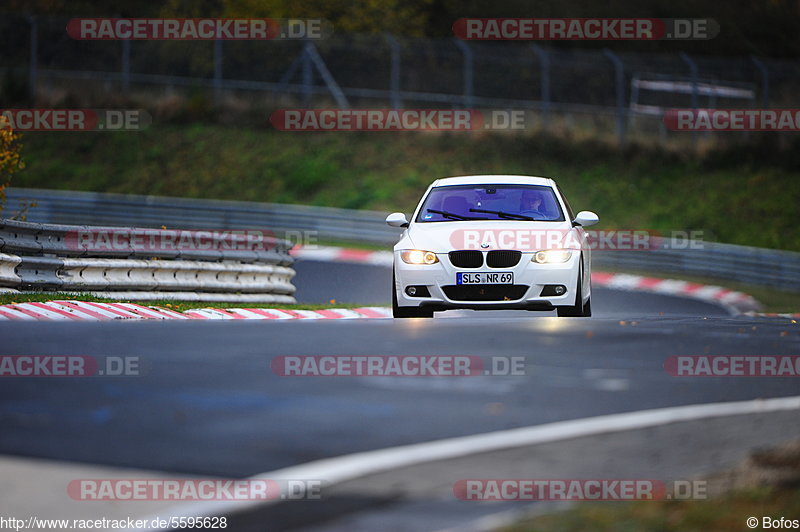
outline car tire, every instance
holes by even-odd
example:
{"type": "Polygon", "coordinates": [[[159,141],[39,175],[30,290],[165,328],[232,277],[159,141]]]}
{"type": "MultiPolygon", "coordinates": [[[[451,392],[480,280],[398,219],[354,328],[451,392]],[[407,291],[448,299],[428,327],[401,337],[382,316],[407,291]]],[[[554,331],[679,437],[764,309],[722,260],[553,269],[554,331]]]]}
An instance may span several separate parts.
{"type": "Polygon", "coordinates": [[[420,307],[402,307],[398,306],[395,275],[393,270],[392,287],[392,302],[393,318],[433,318],[433,310],[426,310],[420,307]]]}
{"type": "Polygon", "coordinates": [[[576,301],[574,305],[566,307],[557,307],[557,315],[560,317],[591,317],[592,313],[591,308],[591,297],[583,304],[582,289],[582,272],[579,272],[576,293],[576,301]]]}
{"type": "Polygon", "coordinates": [[[589,299],[588,299],[584,305],[583,312],[583,317],[590,317],[592,316],[591,303],[591,295],[589,299]]]}

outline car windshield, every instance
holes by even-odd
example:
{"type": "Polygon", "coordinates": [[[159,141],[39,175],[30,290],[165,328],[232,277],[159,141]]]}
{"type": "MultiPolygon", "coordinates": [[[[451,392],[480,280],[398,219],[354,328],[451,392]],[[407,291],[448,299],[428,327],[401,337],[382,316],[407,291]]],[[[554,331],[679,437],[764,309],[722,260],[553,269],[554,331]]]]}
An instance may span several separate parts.
{"type": "Polygon", "coordinates": [[[490,185],[457,185],[436,187],[431,190],[417,216],[416,222],[430,222],[480,220],[553,221],[565,221],[564,215],[553,189],[549,186],[527,185],[494,184],[490,185]]]}

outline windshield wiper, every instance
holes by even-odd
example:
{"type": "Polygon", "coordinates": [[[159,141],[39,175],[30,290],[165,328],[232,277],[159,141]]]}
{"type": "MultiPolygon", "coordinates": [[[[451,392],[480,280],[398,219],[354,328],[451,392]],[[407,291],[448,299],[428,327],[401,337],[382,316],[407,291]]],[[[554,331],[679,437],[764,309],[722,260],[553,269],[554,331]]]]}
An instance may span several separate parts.
{"type": "Polygon", "coordinates": [[[445,211],[438,210],[432,209],[428,209],[425,211],[432,213],[439,214],[447,218],[457,220],[470,220],[481,219],[477,218],[469,217],[453,213],[445,211]]]}
{"type": "Polygon", "coordinates": [[[469,212],[476,212],[481,213],[494,214],[507,219],[514,219],[532,221],[536,221],[535,218],[524,215],[500,211],[496,211],[480,209],[475,209],[471,208],[469,212]]]}

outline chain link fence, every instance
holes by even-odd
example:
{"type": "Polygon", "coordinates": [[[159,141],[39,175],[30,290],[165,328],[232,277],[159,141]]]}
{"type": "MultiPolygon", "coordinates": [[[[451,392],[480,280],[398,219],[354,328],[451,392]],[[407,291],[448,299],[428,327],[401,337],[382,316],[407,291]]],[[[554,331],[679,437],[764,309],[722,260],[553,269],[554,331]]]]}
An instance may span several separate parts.
{"type": "Polygon", "coordinates": [[[138,91],[160,91],[171,94],[182,91],[200,91],[217,107],[231,96],[257,98],[264,106],[425,107],[528,109],[536,111],[542,127],[576,128],[589,123],[616,133],[620,144],[641,130],[667,135],[660,116],[669,107],[717,107],[722,108],[799,107],[800,65],[795,61],[748,57],[717,57],[680,54],[615,53],[609,50],[580,50],[533,42],[468,42],[455,39],[408,38],[386,34],[362,35],[337,35],[318,41],[80,41],[71,39],[65,30],[67,19],[8,16],[0,20],[1,101],[33,104],[56,92],[73,90],[92,97],[127,96],[138,91]]]}

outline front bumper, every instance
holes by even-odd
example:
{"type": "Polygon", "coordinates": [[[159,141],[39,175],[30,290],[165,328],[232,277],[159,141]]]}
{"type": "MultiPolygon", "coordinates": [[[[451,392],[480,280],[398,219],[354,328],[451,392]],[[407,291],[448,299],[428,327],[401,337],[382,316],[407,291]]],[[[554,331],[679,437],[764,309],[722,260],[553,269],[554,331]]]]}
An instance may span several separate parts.
{"type": "MultiPolygon", "coordinates": [[[[499,309],[551,310],[559,306],[569,306],[574,304],[580,263],[580,253],[574,253],[566,263],[550,264],[539,264],[531,261],[533,253],[524,252],[518,264],[509,268],[491,268],[485,265],[479,268],[459,268],[452,265],[447,254],[436,254],[440,262],[430,265],[414,265],[403,262],[398,251],[394,251],[395,285],[398,305],[402,307],[425,307],[433,310],[462,309],[490,310],[499,309]],[[510,285],[489,285],[495,288],[478,297],[492,297],[499,294],[502,298],[486,300],[460,299],[465,293],[473,290],[456,290],[447,287],[456,286],[456,276],[458,272],[470,273],[481,272],[513,272],[515,290],[504,291],[501,287],[510,285]],[[430,297],[412,297],[405,292],[405,288],[411,285],[428,287],[430,297]],[[544,285],[563,285],[568,290],[562,295],[541,296],[544,285]],[[509,298],[507,294],[512,294],[513,298],[509,298]]],[[[480,285],[465,285],[475,287],[480,285]]]]}

